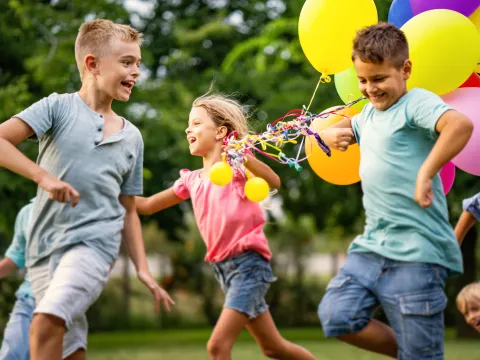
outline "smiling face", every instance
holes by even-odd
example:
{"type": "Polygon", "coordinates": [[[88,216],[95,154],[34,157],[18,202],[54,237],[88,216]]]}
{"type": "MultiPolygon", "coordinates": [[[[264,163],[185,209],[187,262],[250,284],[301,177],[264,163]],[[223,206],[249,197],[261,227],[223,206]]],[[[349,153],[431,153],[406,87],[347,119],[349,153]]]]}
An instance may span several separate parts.
{"type": "Polygon", "coordinates": [[[468,305],[464,311],[462,312],[465,318],[465,321],[478,332],[480,333],[480,302],[471,300],[468,304],[468,305]]]}
{"type": "Polygon", "coordinates": [[[114,99],[122,101],[128,101],[130,97],[133,87],[140,73],[139,67],[141,60],[141,53],[139,44],[136,42],[127,42],[117,39],[113,39],[110,43],[110,47],[111,51],[106,55],[98,59],[96,79],[98,87],[109,96],[114,99]]]}
{"type": "Polygon", "coordinates": [[[372,104],[378,110],[385,110],[397,102],[401,97],[407,93],[406,82],[410,76],[411,70],[411,62],[407,59],[401,68],[397,68],[386,58],[382,63],[364,62],[360,58],[356,58],[354,64],[358,79],[360,91],[372,104]]]}
{"type": "Polygon", "coordinates": [[[222,142],[227,130],[225,126],[217,126],[204,107],[193,107],[190,112],[188,126],[185,131],[187,135],[187,139],[189,143],[190,152],[192,155],[206,157],[210,152],[217,151],[221,152],[223,142],[222,142]]]}

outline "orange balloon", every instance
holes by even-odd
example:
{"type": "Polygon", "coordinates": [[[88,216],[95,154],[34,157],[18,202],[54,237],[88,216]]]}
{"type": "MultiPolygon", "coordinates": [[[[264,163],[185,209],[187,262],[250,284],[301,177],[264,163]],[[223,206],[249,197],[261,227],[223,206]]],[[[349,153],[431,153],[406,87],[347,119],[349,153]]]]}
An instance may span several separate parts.
{"type": "MultiPolygon", "coordinates": [[[[314,172],[321,178],[326,181],[336,185],[349,185],[360,181],[359,171],[360,161],[360,150],[357,144],[352,145],[344,152],[332,149],[330,158],[322,151],[313,135],[307,137],[305,144],[305,151],[308,157],[309,164],[314,172]]],[[[313,121],[310,127],[311,130],[318,133],[344,119],[344,117],[333,113],[326,118],[318,118],[313,121]]],[[[350,107],[342,110],[337,113],[350,117],[350,118],[360,112],[358,109],[350,107]]]]}

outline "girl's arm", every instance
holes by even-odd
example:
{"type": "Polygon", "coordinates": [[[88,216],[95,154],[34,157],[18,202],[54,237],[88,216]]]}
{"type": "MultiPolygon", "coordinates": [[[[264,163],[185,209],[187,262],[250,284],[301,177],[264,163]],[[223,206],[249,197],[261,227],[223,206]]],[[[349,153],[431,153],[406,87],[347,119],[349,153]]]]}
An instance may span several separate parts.
{"type": "Polygon", "coordinates": [[[462,243],[464,238],[468,232],[473,226],[476,222],[476,218],[469,212],[467,211],[463,211],[455,228],[455,233],[457,240],[460,246],[462,243]]]}
{"type": "Polygon", "coordinates": [[[157,212],[173,206],[183,201],[183,199],[177,196],[173,188],[173,187],[168,189],[149,197],[136,197],[136,208],[138,213],[144,215],[150,215],[157,212]]]}
{"type": "Polygon", "coordinates": [[[278,189],[281,184],[280,178],[269,166],[258,160],[254,156],[247,154],[247,160],[245,163],[245,167],[252,173],[256,176],[264,179],[268,184],[270,188],[274,189],[278,189]]]}

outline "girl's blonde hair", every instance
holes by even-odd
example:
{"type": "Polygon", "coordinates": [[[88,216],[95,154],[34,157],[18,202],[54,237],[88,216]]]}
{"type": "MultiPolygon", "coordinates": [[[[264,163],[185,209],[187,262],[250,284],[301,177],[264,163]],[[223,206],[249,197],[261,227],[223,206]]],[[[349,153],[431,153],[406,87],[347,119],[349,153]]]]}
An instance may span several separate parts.
{"type": "Polygon", "coordinates": [[[458,309],[461,313],[465,315],[467,314],[472,303],[476,303],[480,306],[480,281],[476,281],[466,286],[461,290],[456,299],[456,304],[458,309]]]}
{"type": "Polygon", "coordinates": [[[210,91],[199,97],[193,102],[192,107],[201,107],[205,109],[217,126],[225,126],[227,129],[227,137],[234,131],[238,132],[237,139],[240,139],[249,134],[248,119],[248,113],[247,109],[234,99],[226,95],[218,93],[211,93],[210,91]]]}

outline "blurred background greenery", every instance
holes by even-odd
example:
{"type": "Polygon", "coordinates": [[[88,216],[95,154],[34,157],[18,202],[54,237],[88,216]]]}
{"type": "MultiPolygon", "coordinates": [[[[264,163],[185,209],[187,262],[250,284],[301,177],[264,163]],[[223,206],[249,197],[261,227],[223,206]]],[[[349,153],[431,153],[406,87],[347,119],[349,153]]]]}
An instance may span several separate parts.
{"type": "MultiPolygon", "coordinates": [[[[151,195],[172,185],[182,168],[198,168],[202,160],[190,156],[184,131],[192,101],[207,90],[213,80],[217,90],[234,95],[252,110],[251,126],[258,131],[290,110],[308,104],[319,76],[302,53],[297,34],[297,24],[303,0],[156,0],[6,0],[0,2],[0,121],[4,121],[32,103],[53,92],[72,92],[79,89],[80,82],[74,58],[73,46],[78,28],[86,19],[107,18],[116,22],[132,24],[144,33],[142,75],[128,103],[115,103],[113,108],[141,129],[145,143],[144,186],[146,195],[151,195]]],[[[329,278],[337,272],[349,243],[363,228],[364,216],[361,204],[361,185],[335,186],[322,180],[305,164],[303,172],[266,160],[282,178],[282,188],[269,202],[267,231],[274,254],[273,264],[278,280],[267,294],[274,318],[280,327],[309,327],[318,332],[317,307],[329,278]]],[[[123,252],[110,281],[101,297],[88,313],[91,332],[152,330],[180,328],[204,328],[214,325],[224,299],[208,266],[203,261],[205,250],[192,216],[191,207],[188,202],[149,217],[143,217],[144,237],[152,269],[159,281],[173,295],[179,306],[169,315],[153,313],[150,295],[138,282],[123,252]]],[[[5,170],[0,170],[0,250],[4,251],[11,241],[15,216],[20,208],[36,193],[34,184],[5,170]]],[[[474,228],[464,242],[465,275],[450,279],[448,284],[449,306],[446,312],[446,325],[452,329],[450,337],[473,336],[454,307],[454,298],[463,285],[480,277],[478,235],[474,228]]],[[[455,185],[448,196],[452,225],[461,213],[461,199],[480,191],[480,179],[457,170],[455,185]]],[[[0,330],[4,326],[14,301],[14,292],[22,277],[0,281],[0,330]]],[[[321,85],[311,107],[315,113],[342,103],[336,92],[334,83],[321,85]]],[[[391,0],[375,0],[380,19],[386,21],[391,0]]],[[[26,142],[19,145],[33,160],[37,153],[37,143],[26,142]]],[[[292,146],[284,151],[293,154],[298,150],[292,146]]],[[[338,26],[342,26],[341,14],[330,14],[339,17],[338,26]]]]}

